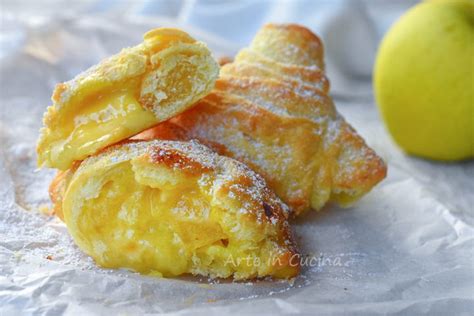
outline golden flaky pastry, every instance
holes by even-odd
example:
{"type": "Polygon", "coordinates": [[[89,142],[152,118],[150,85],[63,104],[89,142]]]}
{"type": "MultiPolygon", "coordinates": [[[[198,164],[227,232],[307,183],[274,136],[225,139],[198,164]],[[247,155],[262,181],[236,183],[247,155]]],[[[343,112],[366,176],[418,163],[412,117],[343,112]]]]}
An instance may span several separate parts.
{"type": "Polygon", "coordinates": [[[60,173],[50,187],[51,196],[77,245],[101,266],[111,268],[127,268],[143,273],[175,276],[187,273],[215,277],[242,279],[269,276],[280,278],[291,278],[299,272],[299,257],[287,222],[289,209],[266,185],[265,180],[243,164],[233,159],[219,155],[197,142],[156,141],[128,142],[114,145],[97,155],[90,157],[66,172],[60,173]]]}
{"type": "Polygon", "coordinates": [[[218,65],[204,44],[196,41],[183,31],[167,28],[159,28],[144,34],[144,42],[134,47],[125,49],[79,75],[71,81],[57,85],[52,97],[53,105],[49,107],[44,116],[44,122],[37,148],[38,165],[66,170],[74,161],[81,160],[107,146],[136,134],[183,111],[208,93],[212,88],[218,73],[218,65]]]}
{"type": "MultiPolygon", "coordinates": [[[[166,129],[173,123],[181,129],[176,138],[198,139],[220,153],[230,156],[247,164],[264,177],[271,188],[290,206],[299,214],[310,208],[321,209],[329,200],[344,206],[353,203],[386,176],[386,166],[383,162],[336,110],[332,100],[328,94],[329,84],[324,72],[322,44],[318,37],[305,28],[295,25],[276,25],[270,24],[261,29],[249,47],[240,51],[233,62],[225,64],[222,68],[214,90],[194,107],[171,120],[166,129]]],[[[166,138],[160,126],[136,137],[140,139],[166,138]]]]}

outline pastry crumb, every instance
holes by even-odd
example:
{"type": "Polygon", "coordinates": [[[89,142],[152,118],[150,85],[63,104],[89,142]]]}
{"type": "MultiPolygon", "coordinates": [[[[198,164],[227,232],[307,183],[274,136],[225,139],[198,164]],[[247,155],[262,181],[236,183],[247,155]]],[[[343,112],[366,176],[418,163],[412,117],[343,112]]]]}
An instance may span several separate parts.
{"type": "Polygon", "coordinates": [[[42,204],[38,206],[38,209],[40,213],[46,215],[50,216],[54,215],[54,209],[52,208],[47,204],[42,204]]]}

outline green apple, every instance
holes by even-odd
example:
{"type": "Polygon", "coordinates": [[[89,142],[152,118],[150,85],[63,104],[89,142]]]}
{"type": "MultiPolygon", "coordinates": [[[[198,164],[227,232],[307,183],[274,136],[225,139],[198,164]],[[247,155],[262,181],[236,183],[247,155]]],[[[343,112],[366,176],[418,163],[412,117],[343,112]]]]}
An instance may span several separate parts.
{"type": "Polygon", "coordinates": [[[383,40],[378,52],[374,72],[374,84],[376,100],[385,123],[395,142],[407,152],[415,155],[438,160],[457,160],[473,158],[474,154],[474,0],[435,0],[423,2],[413,7],[393,25],[383,40]]]}

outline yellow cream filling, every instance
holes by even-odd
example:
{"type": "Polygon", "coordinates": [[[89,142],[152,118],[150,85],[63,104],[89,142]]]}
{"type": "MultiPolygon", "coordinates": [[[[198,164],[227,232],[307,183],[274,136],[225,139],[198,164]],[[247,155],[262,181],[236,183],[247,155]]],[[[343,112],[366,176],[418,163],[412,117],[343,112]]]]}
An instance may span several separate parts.
{"type": "Polygon", "coordinates": [[[68,169],[74,160],[81,160],[107,146],[132,136],[178,113],[188,105],[193,103],[202,91],[206,90],[205,85],[208,79],[204,76],[209,70],[206,63],[197,56],[190,57],[178,54],[168,58],[166,64],[157,64],[155,70],[151,70],[146,74],[119,84],[98,89],[96,85],[87,86],[77,95],[72,98],[67,108],[62,109],[61,116],[57,115],[57,120],[44,141],[40,146],[40,163],[63,170],[68,169]]]}
{"type": "Polygon", "coordinates": [[[72,181],[65,197],[63,206],[66,223],[77,244],[101,266],[111,268],[127,268],[143,273],[154,275],[173,276],[188,273],[228,277],[233,274],[237,278],[272,274],[279,277],[295,274],[291,268],[271,272],[271,261],[275,256],[275,243],[266,237],[263,232],[237,218],[237,211],[225,210],[224,206],[209,195],[208,190],[198,184],[200,178],[182,174],[162,166],[155,166],[155,172],[151,173],[148,167],[135,161],[121,163],[104,172],[93,170],[72,181]],[[258,258],[260,262],[257,266],[246,258],[258,258]]]}
{"type": "Polygon", "coordinates": [[[156,118],[152,112],[143,108],[131,92],[127,90],[122,90],[99,97],[94,100],[86,106],[82,107],[77,113],[69,113],[64,117],[65,125],[59,134],[65,134],[69,132],[69,137],[63,140],[58,141],[51,147],[50,160],[57,162],[57,167],[61,169],[65,169],[78,157],[85,157],[91,153],[95,152],[109,144],[115,143],[143,130],[144,127],[150,127],[155,124],[156,118]]]}

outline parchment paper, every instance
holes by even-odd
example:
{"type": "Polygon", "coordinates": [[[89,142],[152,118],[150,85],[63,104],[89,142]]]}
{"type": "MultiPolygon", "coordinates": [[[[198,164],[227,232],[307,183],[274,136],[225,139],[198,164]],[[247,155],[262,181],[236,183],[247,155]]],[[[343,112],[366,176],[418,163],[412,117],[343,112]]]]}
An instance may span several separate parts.
{"type": "MultiPolygon", "coordinates": [[[[15,25],[3,29],[2,37],[15,38],[14,45],[4,46],[0,62],[0,145],[0,315],[33,314],[37,315],[84,314],[125,315],[163,312],[199,315],[238,313],[268,314],[301,312],[322,315],[422,314],[441,315],[470,315],[474,310],[473,234],[474,230],[473,191],[474,163],[440,164],[408,157],[393,145],[382,125],[372,99],[362,100],[336,100],[338,109],[376,151],[388,162],[389,177],[352,208],[342,209],[332,206],[320,212],[312,212],[292,223],[303,255],[318,259],[307,263],[299,277],[291,281],[235,282],[194,277],[167,279],[142,276],[132,272],[100,269],[74,245],[65,227],[59,220],[43,213],[51,206],[46,192],[54,170],[36,170],[34,149],[42,116],[55,84],[70,78],[102,58],[140,41],[142,33],[152,27],[170,25],[168,21],[100,20],[86,19],[63,19],[31,26],[15,25]]],[[[207,42],[216,55],[232,54],[236,48],[214,40],[212,36],[180,25],[194,36],[207,42]]]]}

